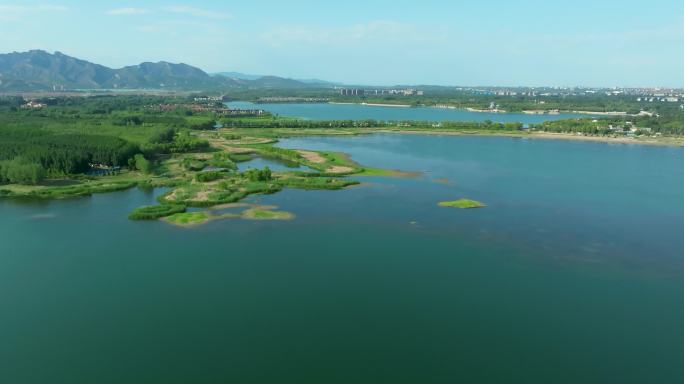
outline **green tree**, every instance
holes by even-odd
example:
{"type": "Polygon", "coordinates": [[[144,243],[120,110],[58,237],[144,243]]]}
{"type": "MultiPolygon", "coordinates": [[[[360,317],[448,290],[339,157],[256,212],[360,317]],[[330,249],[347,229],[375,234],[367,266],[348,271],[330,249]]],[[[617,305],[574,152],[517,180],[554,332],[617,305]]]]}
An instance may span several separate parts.
{"type": "Polygon", "coordinates": [[[134,160],[135,168],[144,173],[151,173],[152,171],[152,163],[148,160],[141,154],[137,154],[134,156],[134,160]]]}
{"type": "Polygon", "coordinates": [[[14,160],[0,162],[0,182],[6,183],[27,184],[36,184],[45,179],[46,173],[45,169],[39,163],[32,163],[19,158],[12,159],[14,160]]]}

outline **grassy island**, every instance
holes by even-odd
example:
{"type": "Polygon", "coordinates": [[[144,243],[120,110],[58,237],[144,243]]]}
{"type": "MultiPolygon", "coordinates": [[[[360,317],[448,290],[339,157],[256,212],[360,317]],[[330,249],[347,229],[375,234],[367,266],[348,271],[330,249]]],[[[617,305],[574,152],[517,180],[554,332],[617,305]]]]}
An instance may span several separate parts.
{"type": "Polygon", "coordinates": [[[466,199],[460,199],[453,201],[444,201],[437,204],[441,207],[449,207],[462,209],[466,209],[483,208],[487,206],[480,202],[474,200],[466,199]]]}

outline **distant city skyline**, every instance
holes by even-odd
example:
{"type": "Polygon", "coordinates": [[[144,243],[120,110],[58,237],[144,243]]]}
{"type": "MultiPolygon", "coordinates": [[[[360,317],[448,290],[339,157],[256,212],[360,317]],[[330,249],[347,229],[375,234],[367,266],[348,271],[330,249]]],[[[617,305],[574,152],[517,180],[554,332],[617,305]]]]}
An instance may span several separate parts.
{"type": "Polygon", "coordinates": [[[81,0],[38,2],[15,1],[0,1],[0,53],[38,49],[57,51],[86,60],[116,68],[148,61],[184,62],[211,73],[230,71],[366,85],[542,86],[631,87],[684,87],[684,2],[672,0],[636,1],[587,1],[560,2],[524,0],[513,3],[500,0],[492,0],[485,3],[442,1],[407,2],[382,0],[370,1],[352,0],[330,4],[311,1],[268,1],[231,3],[204,1],[186,1],[178,3],[150,1],[94,3],[81,0]]]}

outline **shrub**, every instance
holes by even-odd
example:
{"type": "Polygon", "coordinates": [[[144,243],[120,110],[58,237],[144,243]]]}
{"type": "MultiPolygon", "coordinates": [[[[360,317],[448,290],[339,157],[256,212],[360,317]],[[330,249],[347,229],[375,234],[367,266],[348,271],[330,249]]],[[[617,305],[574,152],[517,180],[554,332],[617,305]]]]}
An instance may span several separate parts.
{"type": "MultiPolygon", "coordinates": [[[[132,163],[136,169],[145,173],[151,173],[152,171],[152,163],[148,160],[141,154],[136,154],[133,159],[133,163],[132,163]]],[[[130,167],[131,163],[129,163],[130,167]]]]}
{"type": "Polygon", "coordinates": [[[209,171],[207,172],[203,172],[196,174],[195,179],[200,182],[209,182],[217,180],[224,178],[225,174],[223,172],[219,171],[209,171]]]}
{"type": "Polygon", "coordinates": [[[272,177],[272,173],[268,166],[262,170],[258,169],[252,169],[248,170],[243,173],[246,177],[252,181],[269,181],[272,177]]]}
{"type": "Polygon", "coordinates": [[[0,183],[32,184],[37,184],[45,178],[46,172],[44,168],[38,163],[32,163],[18,158],[13,160],[0,162],[0,183]]]}

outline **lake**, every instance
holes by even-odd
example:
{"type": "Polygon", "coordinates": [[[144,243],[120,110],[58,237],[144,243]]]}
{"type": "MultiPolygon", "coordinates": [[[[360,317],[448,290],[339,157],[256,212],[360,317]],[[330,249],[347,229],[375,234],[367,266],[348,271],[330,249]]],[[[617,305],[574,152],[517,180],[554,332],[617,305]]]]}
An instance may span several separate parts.
{"type": "Polygon", "coordinates": [[[488,137],[425,136],[384,134],[352,137],[309,137],[283,140],[282,147],[344,151],[364,165],[422,172],[414,178],[359,178],[363,185],[340,191],[287,190],[273,195],[251,197],[249,201],[276,205],[298,216],[290,222],[216,221],[194,229],[177,228],[161,222],[132,222],[125,217],[136,206],[153,203],[160,191],[133,190],[70,200],[41,202],[0,200],[0,375],[6,383],[334,383],[675,383],[684,375],[681,359],[684,354],[684,236],[680,235],[684,217],[684,151],[679,148],[488,137]],[[482,201],[488,208],[464,210],[437,207],[437,202],[464,197],[482,201]]]}
{"type": "Polygon", "coordinates": [[[417,107],[413,108],[380,106],[353,104],[303,103],[275,103],[257,104],[243,101],[226,103],[229,107],[243,109],[262,109],[277,115],[287,117],[293,117],[311,120],[353,120],[372,119],[382,121],[402,121],[406,120],[425,121],[471,121],[482,122],[489,120],[496,122],[518,122],[526,124],[537,124],[546,121],[575,118],[587,118],[592,116],[584,114],[578,114],[564,113],[556,115],[533,115],[521,113],[499,113],[475,112],[459,109],[448,109],[428,107],[417,107]]]}

